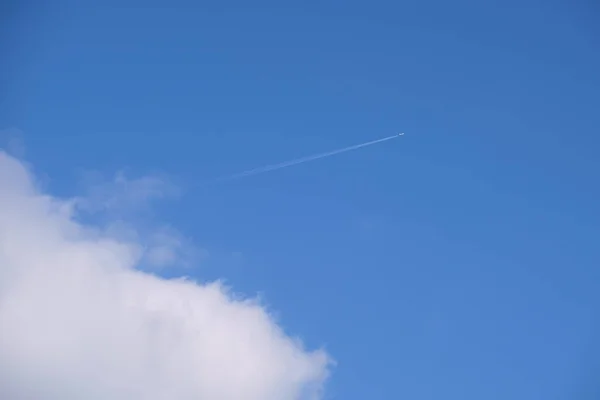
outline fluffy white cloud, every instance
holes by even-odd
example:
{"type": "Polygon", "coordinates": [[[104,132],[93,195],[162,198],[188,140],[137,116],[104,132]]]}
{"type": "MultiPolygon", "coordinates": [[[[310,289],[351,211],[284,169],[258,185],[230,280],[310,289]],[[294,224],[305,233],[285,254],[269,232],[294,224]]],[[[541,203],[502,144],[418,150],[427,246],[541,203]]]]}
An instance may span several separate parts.
{"type": "MultiPolygon", "coordinates": [[[[203,285],[181,280],[166,280],[138,271],[135,266],[143,259],[143,245],[86,225],[74,219],[74,202],[56,199],[39,192],[30,173],[21,162],[0,151],[0,398],[15,400],[80,400],[159,400],[186,399],[209,400],[293,400],[318,399],[328,373],[329,357],[323,350],[306,351],[298,341],[286,336],[262,306],[253,300],[241,300],[232,296],[218,283],[203,285]]],[[[173,243],[163,237],[158,240],[162,245],[150,256],[158,263],[174,260],[173,243]]]]}

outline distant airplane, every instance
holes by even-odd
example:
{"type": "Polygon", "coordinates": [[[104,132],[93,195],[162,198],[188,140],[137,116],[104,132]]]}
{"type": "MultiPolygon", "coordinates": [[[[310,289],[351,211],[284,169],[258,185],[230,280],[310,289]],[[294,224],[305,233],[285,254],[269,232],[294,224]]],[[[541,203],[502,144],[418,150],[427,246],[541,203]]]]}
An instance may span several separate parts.
{"type": "Polygon", "coordinates": [[[230,180],[264,173],[315,160],[358,149],[393,139],[400,136],[404,135],[404,132],[394,135],[360,144],[350,146],[340,149],[318,154],[276,164],[273,164],[244,171],[236,174],[218,178],[215,182],[230,180]]]}

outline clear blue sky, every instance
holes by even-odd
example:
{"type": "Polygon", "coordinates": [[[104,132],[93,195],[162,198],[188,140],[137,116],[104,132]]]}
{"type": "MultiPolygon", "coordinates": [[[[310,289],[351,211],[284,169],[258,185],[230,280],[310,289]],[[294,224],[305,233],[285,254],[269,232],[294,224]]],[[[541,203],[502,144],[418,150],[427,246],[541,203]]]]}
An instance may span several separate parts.
{"type": "Polygon", "coordinates": [[[573,399],[594,388],[591,370],[600,306],[600,156],[600,8],[591,1],[394,1],[248,2],[238,1],[173,3],[109,1],[95,3],[58,1],[38,12],[25,12],[12,20],[10,56],[1,68],[10,68],[0,109],[0,128],[16,127],[23,130],[28,160],[50,178],[53,194],[75,194],[78,170],[93,169],[111,173],[126,166],[137,173],[165,172],[176,177],[188,191],[174,203],[162,203],[157,213],[214,255],[191,273],[198,279],[224,278],[238,291],[248,294],[262,292],[288,332],[299,335],[312,347],[324,345],[338,363],[328,387],[328,398],[351,400],[376,399],[573,399]],[[365,149],[204,189],[194,187],[194,182],[386,136],[405,131],[404,137],[365,149]]]}

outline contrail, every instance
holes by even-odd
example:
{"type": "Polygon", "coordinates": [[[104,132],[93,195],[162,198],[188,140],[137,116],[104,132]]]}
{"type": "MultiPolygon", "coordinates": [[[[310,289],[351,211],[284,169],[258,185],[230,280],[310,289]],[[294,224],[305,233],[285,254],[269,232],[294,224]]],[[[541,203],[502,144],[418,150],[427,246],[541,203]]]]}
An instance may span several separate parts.
{"type": "Polygon", "coordinates": [[[395,135],[359,144],[350,146],[344,148],[304,157],[284,162],[264,166],[216,179],[215,182],[227,181],[264,173],[292,166],[311,161],[358,149],[396,138],[403,135],[405,133],[401,133],[395,135]]]}

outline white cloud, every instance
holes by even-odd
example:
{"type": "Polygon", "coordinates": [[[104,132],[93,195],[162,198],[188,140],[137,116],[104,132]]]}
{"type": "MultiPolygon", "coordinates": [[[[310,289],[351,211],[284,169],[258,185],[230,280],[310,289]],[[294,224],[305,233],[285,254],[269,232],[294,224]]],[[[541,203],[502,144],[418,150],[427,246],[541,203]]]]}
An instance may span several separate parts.
{"type": "MultiPolygon", "coordinates": [[[[18,160],[0,152],[0,399],[69,400],[73,399],[108,400],[169,400],[176,399],[223,400],[299,400],[320,398],[320,390],[327,377],[329,358],[323,350],[308,352],[295,340],[285,335],[262,306],[254,301],[237,299],[218,283],[202,285],[184,281],[164,280],[137,270],[136,266],[143,258],[143,245],[130,238],[126,240],[107,231],[84,225],[73,218],[74,202],[56,199],[43,194],[35,187],[32,176],[18,160]]],[[[151,256],[159,260],[170,259],[177,246],[162,238],[164,247],[151,256]]]]}

